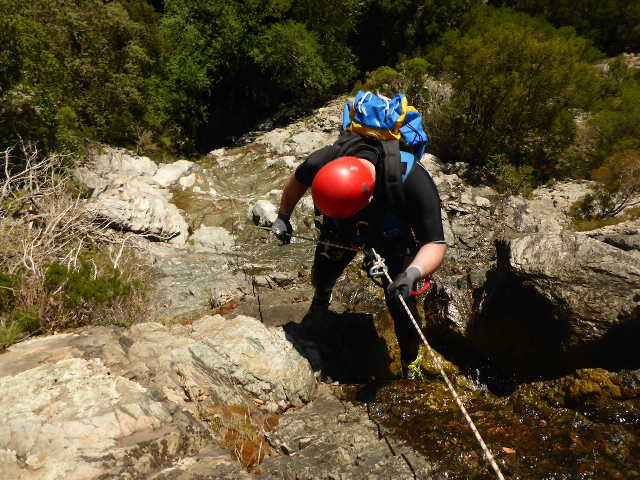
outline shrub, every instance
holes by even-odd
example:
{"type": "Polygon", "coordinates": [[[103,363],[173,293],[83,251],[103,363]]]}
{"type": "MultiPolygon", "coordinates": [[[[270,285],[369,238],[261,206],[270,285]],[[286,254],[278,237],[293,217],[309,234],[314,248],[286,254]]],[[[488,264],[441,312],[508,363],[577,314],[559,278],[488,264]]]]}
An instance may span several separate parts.
{"type": "Polygon", "coordinates": [[[10,311],[14,307],[16,294],[19,288],[19,281],[17,276],[4,273],[5,272],[0,271],[0,313],[10,311]]]}
{"type": "Polygon", "coordinates": [[[599,183],[597,196],[599,207],[599,216],[604,217],[612,217],[618,214],[627,207],[638,203],[638,197],[640,193],[640,150],[628,150],[613,155],[607,158],[601,166],[593,172],[592,177],[599,183]]]}
{"type": "Polygon", "coordinates": [[[570,30],[555,30],[547,24],[503,11],[497,11],[479,16],[474,26],[463,36],[453,40],[443,61],[444,72],[451,78],[454,95],[448,109],[448,125],[445,133],[434,145],[437,154],[446,160],[463,161],[481,167],[491,156],[505,154],[514,165],[530,165],[540,181],[550,177],[554,171],[554,157],[572,142],[575,134],[574,115],[575,109],[586,108],[599,94],[601,83],[594,68],[588,63],[592,53],[588,42],[577,37],[570,30]]]}
{"type": "Polygon", "coordinates": [[[640,150],[640,81],[628,77],[623,82],[616,95],[603,101],[589,123],[591,133],[594,137],[595,144],[595,155],[597,159],[605,158],[611,154],[625,150],[640,150]]]}
{"type": "MultiPolygon", "coordinates": [[[[111,231],[95,217],[85,212],[77,193],[73,193],[63,167],[64,158],[56,156],[43,157],[25,145],[22,152],[24,168],[0,180],[0,348],[4,348],[30,334],[96,323],[126,325],[146,319],[150,311],[147,299],[148,271],[133,246],[130,237],[111,231]]],[[[4,151],[5,168],[11,161],[13,151],[4,151]]]]}
{"type": "Polygon", "coordinates": [[[571,207],[569,213],[574,219],[575,229],[586,230],[617,223],[633,218],[637,218],[638,209],[630,208],[640,203],[640,150],[620,152],[607,158],[600,167],[592,172],[592,177],[597,183],[594,192],[583,197],[575,202],[571,207]],[[618,215],[624,212],[623,216],[618,215]]]}
{"type": "Polygon", "coordinates": [[[544,15],[547,20],[558,26],[571,26],[575,28],[579,35],[591,39],[602,50],[612,55],[625,51],[640,51],[640,8],[637,2],[630,2],[626,0],[583,0],[578,2],[571,0],[494,0],[490,3],[511,6],[533,15],[544,15]]]}

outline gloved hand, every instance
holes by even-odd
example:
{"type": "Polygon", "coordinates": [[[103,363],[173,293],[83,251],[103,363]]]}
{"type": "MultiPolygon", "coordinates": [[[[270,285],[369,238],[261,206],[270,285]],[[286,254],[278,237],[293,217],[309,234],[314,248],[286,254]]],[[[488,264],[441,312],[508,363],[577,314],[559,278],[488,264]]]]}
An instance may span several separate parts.
{"type": "Polygon", "coordinates": [[[293,229],[289,219],[291,219],[289,215],[283,213],[279,213],[277,219],[273,223],[271,229],[274,235],[281,241],[283,245],[291,243],[291,234],[293,233],[293,229]]]}
{"type": "Polygon", "coordinates": [[[410,297],[413,290],[414,292],[417,281],[421,278],[422,274],[418,268],[414,266],[409,266],[405,271],[399,274],[396,278],[387,288],[387,292],[393,299],[396,296],[402,296],[407,301],[410,297]]]}

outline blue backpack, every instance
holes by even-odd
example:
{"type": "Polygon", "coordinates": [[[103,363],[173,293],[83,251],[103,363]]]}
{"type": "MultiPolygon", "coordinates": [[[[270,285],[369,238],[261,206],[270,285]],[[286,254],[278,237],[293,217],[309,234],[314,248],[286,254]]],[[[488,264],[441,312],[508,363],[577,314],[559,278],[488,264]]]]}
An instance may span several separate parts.
{"type": "Polygon", "coordinates": [[[343,133],[335,145],[344,155],[358,143],[358,139],[364,139],[369,143],[375,143],[379,145],[384,162],[383,178],[385,191],[391,206],[395,211],[404,212],[406,206],[405,202],[403,184],[416,163],[420,161],[428,146],[428,136],[423,128],[421,115],[414,107],[409,105],[405,94],[398,94],[390,99],[369,92],[359,91],[353,103],[347,103],[343,110],[342,128],[343,133]]]}
{"type": "Polygon", "coordinates": [[[343,111],[342,127],[344,131],[354,132],[362,136],[373,136],[383,141],[401,141],[414,153],[415,161],[419,161],[426,150],[428,143],[428,136],[423,128],[421,115],[414,107],[409,105],[405,94],[397,94],[391,99],[368,92],[358,91],[353,104],[347,102],[343,111]]]}

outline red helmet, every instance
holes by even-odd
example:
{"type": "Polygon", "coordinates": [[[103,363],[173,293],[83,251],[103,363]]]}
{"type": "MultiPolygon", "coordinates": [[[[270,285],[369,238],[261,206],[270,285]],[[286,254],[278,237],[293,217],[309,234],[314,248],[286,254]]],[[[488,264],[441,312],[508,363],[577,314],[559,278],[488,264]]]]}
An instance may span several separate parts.
{"type": "Polygon", "coordinates": [[[323,166],[317,173],[312,184],[312,197],[315,205],[325,216],[342,219],[351,217],[370,203],[375,185],[375,176],[362,160],[356,157],[344,156],[333,160],[323,166]]]}

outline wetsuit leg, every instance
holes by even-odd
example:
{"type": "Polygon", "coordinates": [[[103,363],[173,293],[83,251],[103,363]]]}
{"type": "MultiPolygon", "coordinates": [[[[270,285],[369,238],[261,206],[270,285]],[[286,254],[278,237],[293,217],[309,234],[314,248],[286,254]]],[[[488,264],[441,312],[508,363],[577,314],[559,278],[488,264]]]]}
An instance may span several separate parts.
{"type": "MultiPolygon", "coordinates": [[[[400,300],[396,297],[392,298],[386,293],[386,287],[389,281],[385,281],[385,298],[387,306],[394,321],[394,325],[396,334],[400,348],[402,364],[406,365],[414,361],[417,356],[420,342],[420,338],[400,300]]],[[[410,264],[414,257],[413,255],[390,255],[385,257],[382,253],[388,268],[390,277],[393,279],[406,268],[410,264]]],[[[420,326],[420,318],[415,297],[411,295],[411,298],[406,302],[412,314],[420,326]]]]}
{"type": "MultiPolygon", "coordinates": [[[[325,245],[318,244],[315,251],[313,267],[312,268],[312,284],[315,289],[314,301],[321,303],[325,300],[328,305],[332,290],[336,282],[346,267],[354,257],[357,252],[325,245]]],[[[321,236],[320,241],[332,241],[321,236]]]]}

